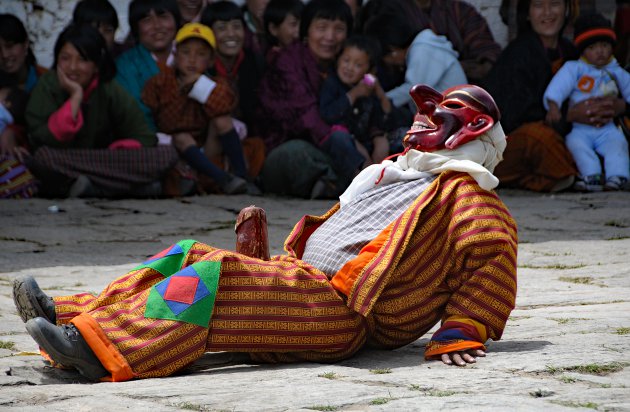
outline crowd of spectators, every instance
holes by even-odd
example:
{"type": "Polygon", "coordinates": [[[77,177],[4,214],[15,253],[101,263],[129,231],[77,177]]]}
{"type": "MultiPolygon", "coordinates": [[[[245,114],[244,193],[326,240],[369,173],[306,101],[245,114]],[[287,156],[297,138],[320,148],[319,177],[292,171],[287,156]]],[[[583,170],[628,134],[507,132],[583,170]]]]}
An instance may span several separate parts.
{"type": "Polygon", "coordinates": [[[337,198],[362,168],[403,151],[402,139],[411,125],[416,110],[408,90],[421,82],[441,91],[466,82],[483,86],[493,95],[501,111],[502,125],[509,138],[503,162],[494,170],[502,185],[541,192],[619,190],[628,187],[628,142],[618,133],[614,150],[591,142],[588,167],[584,166],[584,148],[575,149],[570,128],[614,128],[628,119],[630,98],[626,77],[628,32],[622,21],[628,20],[628,5],[620,1],[614,25],[601,16],[590,18],[590,26],[577,30],[575,40],[564,35],[578,14],[577,0],[523,0],[502,2],[501,11],[506,24],[513,15],[519,34],[502,51],[485,20],[474,7],[462,0],[320,0],[247,0],[242,7],[231,1],[193,0],[131,0],[128,12],[130,35],[120,44],[114,40],[120,23],[115,9],[108,0],[79,0],[67,26],[57,37],[52,68],[38,66],[24,22],[10,14],[0,14],[0,197],[166,197],[211,193],[275,194],[311,198],[337,198]],[[545,93],[553,77],[567,61],[578,60],[580,51],[607,46],[608,57],[598,63],[589,62],[594,85],[614,67],[614,82],[607,81],[607,92],[574,98],[566,96],[549,107],[545,93]],[[612,154],[621,159],[610,165],[612,154]]]}

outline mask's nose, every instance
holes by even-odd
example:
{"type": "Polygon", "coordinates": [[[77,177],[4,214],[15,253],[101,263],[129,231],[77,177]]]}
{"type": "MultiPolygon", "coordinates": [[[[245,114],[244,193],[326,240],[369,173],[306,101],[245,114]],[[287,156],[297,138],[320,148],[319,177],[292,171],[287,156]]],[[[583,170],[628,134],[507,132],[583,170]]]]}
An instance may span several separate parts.
{"type": "Polygon", "coordinates": [[[431,115],[436,109],[438,105],[443,99],[443,95],[436,90],[424,84],[412,86],[410,94],[416,105],[419,112],[425,115],[431,115]]]}

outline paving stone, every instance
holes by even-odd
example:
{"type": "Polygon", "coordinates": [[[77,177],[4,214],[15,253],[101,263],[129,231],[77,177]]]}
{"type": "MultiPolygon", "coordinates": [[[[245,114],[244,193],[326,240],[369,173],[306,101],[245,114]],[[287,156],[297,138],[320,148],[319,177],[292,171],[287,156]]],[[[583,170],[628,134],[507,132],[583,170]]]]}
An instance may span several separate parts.
{"type": "Polygon", "coordinates": [[[0,409],[25,411],[180,410],[219,411],[310,411],[317,410],[364,411],[458,410],[477,411],[563,411],[586,410],[630,411],[630,315],[630,193],[564,194],[549,195],[513,190],[499,190],[519,225],[519,290],[516,304],[501,341],[488,343],[488,356],[463,369],[423,360],[422,353],[430,332],[412,344],[393,351],[365,350],[350,359],[333,364],[262,365],[249,363],[243,354],[207,353],[193,366],[174,377],[115,383],[90,383],[74,372],[47,368],[16,312],[11,297],[11,280],[19,274],[33,274],[49,294],[67,294],[86,291],[98,292],[117,276],[123,274],[145,258],[184,238],[192,238],[223,248],[234,248],[234,219],[239,209],[254,204],[266,208],[272,254],[282,253],[283,239],[303,214],[322,214],[333,202],[244,196],[211,196],[164,200],[100,200],[96,199],[3,201],[0,228],[0,409]],[[55,206],[61,211],[49,212],[49,206],[55,206]]]}

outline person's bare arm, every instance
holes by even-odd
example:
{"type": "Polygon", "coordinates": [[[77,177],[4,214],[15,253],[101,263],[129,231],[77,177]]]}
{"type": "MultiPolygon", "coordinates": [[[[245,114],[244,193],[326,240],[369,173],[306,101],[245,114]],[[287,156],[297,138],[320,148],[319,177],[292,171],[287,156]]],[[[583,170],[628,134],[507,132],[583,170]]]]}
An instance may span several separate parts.
{"type": "Polygon", "coordinates": [[[371,155],[372,162],[377,164],[382,162],[389,154],[389,142],[387,138],[383,135],[372,138],[374,148],[372,152],[372,157],[371,155]]]}
{"type": "Polygon", "coordinates": [[[547,103],[549,108],[546,115],[545,121],[549,124],[553,124],[561,120],[562,116],[560,109],[557,103],[551,100],[548,100],[547,103]]]}
{"type": "Polygon", "coordinates": [[[24,158],[29,155],[28,150],[18,144],[14,131],[9,127],[7,127],[0,136],[0,155],[7,156],[14,156],[20,161],[24,161],[24,158]]]}
{"type": "Polygon", "coordinates": [[[346,93],[351,106],[356,102],[356,100],[362,97],[366,97],[372,94],[374,90],[374,85],[369,85],[362,81],[360,81],[351,89],[346,93]]]}
{"type": "Polygon", "coordinates": [[[594,97],[576,104],[568,109],[566,118],[568,122],[575,123],[580,123],[598,127],[606,124],[613,120],[615,116],[622,114],[626,109],[626,104],[623,99],[615,97],[594,97]]]}
{"type": "Polygon", "coordinates": [[[69,100],[71,106],[72,118],[76,120],[78,115],[83,98],[83,89],[81,85],[77,82],[70,79],[60,67],[58,66],[57,71],[58,80],[60,85],[70,96],[69,100]]]}
{"type": "Polygon", "coordinates": [[[392,110],[392,106],[391,102],[385,93],[382,87],[378,81],[378,79],[376,79],[375,85],[374,87],[375,93],[380,102],[381,108],[385,114],[389,114],[392,110]]]}
{"type": "Polygon", "coordinates": [[[364,168],[372,164],[372,160],[370,155],[368,151],[363,144],[355,140],[355,145],[357,149],[357,150],[365,159],[364,164],[363,162],[362,168],[364,168]]]}

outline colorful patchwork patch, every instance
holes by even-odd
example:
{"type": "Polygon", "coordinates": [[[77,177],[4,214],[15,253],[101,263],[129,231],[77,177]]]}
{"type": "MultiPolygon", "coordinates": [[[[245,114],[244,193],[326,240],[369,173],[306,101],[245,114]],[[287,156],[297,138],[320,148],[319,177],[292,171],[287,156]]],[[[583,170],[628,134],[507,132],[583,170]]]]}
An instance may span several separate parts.
{"type": "Polygon", "coordinates": [[[455,340],[460,340],[481,341],[481,338],[475,326],[461,322],[447,321],[435,332],[431,339],[432,341],[445,342],[455,340]]]}
{"type": "Polygon", "coordinates": [[[190,323],[207,328],[212,314],[218,286],[221,264],[217,262],[201,261],[193,264],[174,274],[155,285],[151,290],[148,298],[144,315],[148,318],[166,319],[190,323]]]}
{"type": "Polygon", "coordinates": [[[163,276],[168,277],[180,270],[192,245],[197,242],[194,240],[182,240],[157,254],[151,257],[135,268],[136,270],[149,267],[161,273],[163,276]]]}

